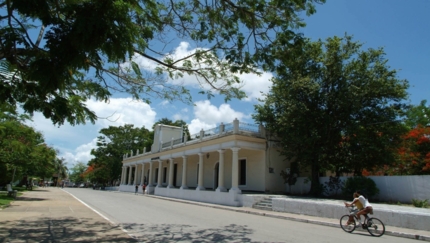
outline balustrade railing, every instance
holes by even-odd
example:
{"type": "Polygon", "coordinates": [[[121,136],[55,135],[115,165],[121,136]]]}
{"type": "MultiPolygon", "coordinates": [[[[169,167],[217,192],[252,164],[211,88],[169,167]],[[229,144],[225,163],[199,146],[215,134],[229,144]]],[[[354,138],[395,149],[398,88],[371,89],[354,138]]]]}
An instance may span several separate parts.
{"type": "Polygon", "coordinates": [[[169,141],[163,142],[161,145],[161,149],[165,149],[177,146],[182,144],[193,143],[197,142],[197,140],[205,140],[232,133],[248,134],[251,136],[259,136],[263,137],[263,131],[261,131],[262,126],[257,124],[252,124],[248,123],[240,122],[236,119],[233,123],[221,124],[218,126],[207,130],[203,130],[197,133],[190,135],[189,139],[180,138],[169,141]]]}

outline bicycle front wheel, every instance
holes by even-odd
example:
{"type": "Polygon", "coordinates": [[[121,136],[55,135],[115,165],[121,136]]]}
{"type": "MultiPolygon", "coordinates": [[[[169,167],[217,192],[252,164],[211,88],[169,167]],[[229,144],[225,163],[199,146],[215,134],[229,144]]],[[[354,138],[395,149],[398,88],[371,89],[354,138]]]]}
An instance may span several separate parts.
{"type": "Polygon", "coordinates": [[[349,215],[345,215],[340,218],[340,225],[342,229],[346,232],[350,233],[354,231],[356,227],[356,223],[355,220],[348,222],[349,220],[349,215]]]}
{"type": "Polygon", "coordinates": [[[373,236],[379,237],[383,235],[385,232],[385,226],[382,221],[376,218],[371,218],[367,220],[367,229],[369,233],[373,236]]]}

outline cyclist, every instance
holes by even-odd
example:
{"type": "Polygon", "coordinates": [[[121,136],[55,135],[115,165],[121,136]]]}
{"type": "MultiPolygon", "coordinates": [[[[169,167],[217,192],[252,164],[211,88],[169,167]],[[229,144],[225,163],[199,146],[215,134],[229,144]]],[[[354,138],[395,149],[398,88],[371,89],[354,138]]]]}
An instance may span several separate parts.
{"type": "MultiPolygon", "coordinates": [[[[357,214],[356,214],[361,224],[364,224],[361,220],[361,215],[373,214],[373,208],[366,197],[362,192],[358,190],[354,194],[354,200],[350,203],[345,202],[345,206],[349,207],[353,205],[356,205],[358,210],[357,214]]],[[[347,225],[351,224],[354,220],[353,218],[354,214],[351,214],[347,223],[347,225]]]]}

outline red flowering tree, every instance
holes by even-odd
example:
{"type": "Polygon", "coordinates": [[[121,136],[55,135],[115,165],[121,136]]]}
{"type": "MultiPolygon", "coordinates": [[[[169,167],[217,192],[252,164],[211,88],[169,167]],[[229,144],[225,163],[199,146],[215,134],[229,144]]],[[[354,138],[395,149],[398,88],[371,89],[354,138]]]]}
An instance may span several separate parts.
{"type": "Polygon", "coordinates": [[[426,127],[419,125],[417,127],[411,130],[406,134],[403,137],[404,140],[403,145],[399,150],[399,159],[397,168],[392,168],[388,171],[392,172],[389,174],[411,175],[415,175],[430,174],[430,127],[426,127]]]}

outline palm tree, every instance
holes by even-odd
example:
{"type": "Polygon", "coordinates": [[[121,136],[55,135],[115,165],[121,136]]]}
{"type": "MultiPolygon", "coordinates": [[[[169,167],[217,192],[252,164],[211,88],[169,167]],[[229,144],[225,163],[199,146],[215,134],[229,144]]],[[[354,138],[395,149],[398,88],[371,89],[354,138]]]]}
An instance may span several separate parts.
{"type": "Polygon", "coordinates": [[[53,175],[53,177],[57,177],[57,180],[56,185],[58,185],[58,182],[61,180],[59,179],[63,179],[67,178],[68,174],[68,169],[66,165],[65,160],[64,158],[56,158],[54,162],[54,165],[56,174],[53,175]]]}

